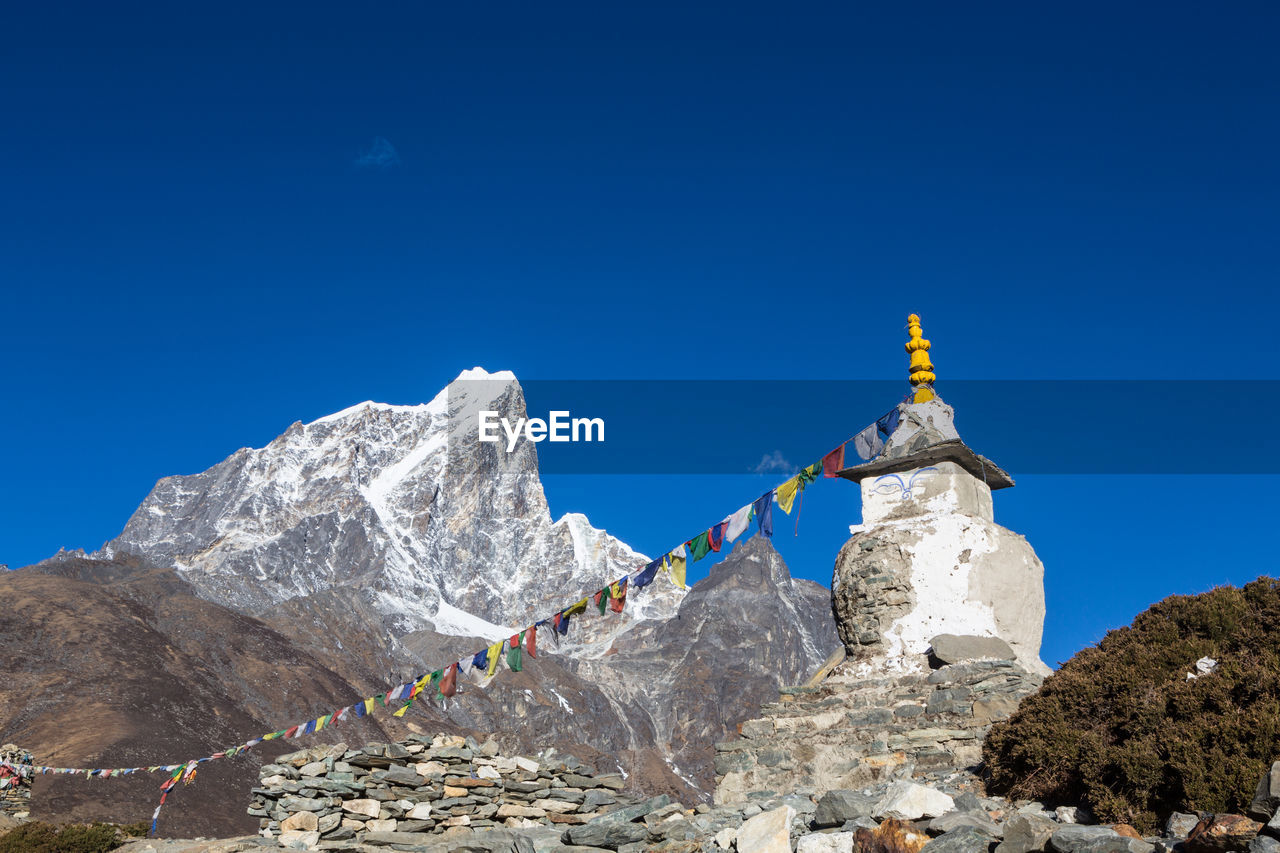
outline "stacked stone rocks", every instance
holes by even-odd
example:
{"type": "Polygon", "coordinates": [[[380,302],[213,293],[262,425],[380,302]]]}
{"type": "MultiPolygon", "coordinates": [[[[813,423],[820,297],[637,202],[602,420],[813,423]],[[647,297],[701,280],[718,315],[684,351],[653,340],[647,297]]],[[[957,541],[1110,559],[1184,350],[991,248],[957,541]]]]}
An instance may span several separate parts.
{"type": "Polygon", "coordinates": [[[903,674],[865,673],[856,660],[845,661],[826,681],[814,688],[784,688],[779,702],[762,706],[762,717],[741,724],[741,738],[716,745],[717,803],[742,802],[750,792],[808,789],[821,793],[829,790],[858,788],[879,782],[903,779],[976,791],[981,788],[974,772],[981,759],[981,743],[992,723],[1011,715],[1022,698],[1039,687],[1042,677],[1021,668],[1008,646],[996,638],[935,636],[929,668],[903,674]]]}
{"type": "MultiPolygon", "coordinates": [[[[0,771],[0,776],[4,777],[0,783],[0,815],[17,820],[24,820],[29,817],[31,802],[31,777],[7,771],[0,771]]],[[[14,765],[31,764],[33,760],[30,753],[13,744],[4,744],[0,749],[0,763],[14,765]]]]}
{"type": "Polygon", "coordinates": [[[618,774],[598,774],[569,756],[552,760],[501,756],[493,740],[480,745],[473,739],[441,735],[433,739],[413,737],[403,743],[375,744],[352,750],[344,744],[314,747],[287,755],[260,769],[260,787],[254,789],[249,814],[259,817],[262,835],[305,846],[321,841],[414,845],[448,831],[499,827],[566,826],[584,824],[604,810],[630,807],[636,802],[622,793],[626,783],[618,774]]]}

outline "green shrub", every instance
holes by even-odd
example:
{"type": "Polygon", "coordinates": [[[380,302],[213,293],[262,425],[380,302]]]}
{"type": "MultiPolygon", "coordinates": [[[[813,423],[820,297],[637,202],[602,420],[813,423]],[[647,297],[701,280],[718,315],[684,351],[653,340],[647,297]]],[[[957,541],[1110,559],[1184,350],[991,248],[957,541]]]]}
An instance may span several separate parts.
{"type": "Polygon", "coordinates": [[[91,825],[74,825],[55,827],[43,822],[32,822],[23,824],[0,837],[0,853],[107,853],[123,845],[123,839],[115,826],[99,823],[91,825]]]}
{"type": "Polygon", "coordinates": [[[1280,581],[1263,577],[1240,588],[1222,587],[1200,595],[1168,597],[1138,616],[1131,627],[1110,631],[1097,646],[1082,650],[1023,702],[1011,719],[993,726],[983,749],[989,791],[1051,804],[1084,804],[1104,821],[1127,822],[1147,832],[1174,810],[1241,811],[1248,806],[1262,772],[1280,755],[1280,581]],[[1188,680],[1197,659],[1207,656],[1219,661],[1213,673],[1188,680]]]}

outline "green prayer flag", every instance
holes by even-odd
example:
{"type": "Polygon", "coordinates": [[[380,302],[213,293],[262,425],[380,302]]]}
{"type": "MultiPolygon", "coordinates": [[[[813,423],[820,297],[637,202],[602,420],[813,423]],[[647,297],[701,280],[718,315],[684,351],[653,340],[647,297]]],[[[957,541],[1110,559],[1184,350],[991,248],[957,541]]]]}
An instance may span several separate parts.
{"type": "Polygon", "coordinates": [[[705,531],[695,537],[687,543],[689,551],[690,561],[696,561],[706,556],[711,551],[709,535],[709,531],[705,531]]]}
{"type": "Polygon", "coordinates": [[[523,631],[520,636],[520,642],[509,648],[507,655],[507,663],[511,670],[515,672],[522,672],[522,657],[523,631]]]}

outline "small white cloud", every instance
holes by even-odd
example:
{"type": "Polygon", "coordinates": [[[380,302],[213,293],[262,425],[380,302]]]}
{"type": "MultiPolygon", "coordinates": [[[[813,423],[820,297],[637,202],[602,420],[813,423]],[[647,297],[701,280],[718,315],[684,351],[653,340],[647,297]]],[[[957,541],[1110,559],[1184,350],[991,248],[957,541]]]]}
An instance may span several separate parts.
{"type": "Polygon", "coordinates": [[[387,139],[379,136],[374,139],[369,150],[355,160],[355,166],[362,168],[387,169],[401,164],[401,160],[396,150],[387,139]]]}
{"type": "Polygon", "coordinates": [[[793,473],[797,468],[786,459],[778,449],[770,453],[764,454],[758,464],[751,469],[755,473],[759,474],[778,473],[793,473]]]}

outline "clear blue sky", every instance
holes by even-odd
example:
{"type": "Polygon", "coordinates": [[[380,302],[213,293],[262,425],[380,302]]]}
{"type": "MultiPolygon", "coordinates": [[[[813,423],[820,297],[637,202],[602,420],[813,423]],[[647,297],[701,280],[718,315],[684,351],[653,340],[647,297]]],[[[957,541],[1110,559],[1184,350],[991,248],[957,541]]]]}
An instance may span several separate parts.
{"type": "MultiPolygon", "coordinates": [[[[540,4],[325,6],[56,5],[8,8],[0,28],[0,69],[6,92],[0,142],[0,396],[6,457],[0,499],[0,562],[23,566],[64,546],[94,548],[113,535],[159,476],[203,470],[241,446],[261,446],[287,427],[360,401],[423,402],[463,368],[513,369],[521,378],[900,378],[904,316],[923,314],[944,393],[947,378],[1274,378],[1280,128],[1280,10],[1273,3],[1183,4],[916,4],[899,10],[842,4],[540,4]]],[[[997,497],[997,519],[1030,537],[1048,567],[1047,661],[1059,661],[1160,597],[1272,572],[1261,543],[1278,511],[1274,477],[1034,475],[997,497]]],[[[547,482],[554,513],[577,509],[642,549],[656,550],[687,537],[760,492],[758,477],[558,476],[547,482]]],[[[825,482],[784,550],[798,574],[828,581],[833,553],[859,511],[853,488],[825,482]]],[[[1098,443],[1135,442],[1122,413],[1096,424],[1098,443]]],[[[1202,444],[1211,453],[1227,431],[1206,412],[1202,444]]]]}

